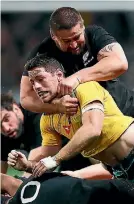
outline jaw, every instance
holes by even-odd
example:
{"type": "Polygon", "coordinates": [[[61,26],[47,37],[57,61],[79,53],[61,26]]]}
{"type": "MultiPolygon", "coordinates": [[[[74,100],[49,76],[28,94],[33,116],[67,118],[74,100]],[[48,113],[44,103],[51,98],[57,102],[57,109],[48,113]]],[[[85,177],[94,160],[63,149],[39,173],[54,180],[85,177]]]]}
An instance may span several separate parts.
{"type": "Polygon", "coordinates": [[[58,95],[56,92],[55,94],[42,98],[39,99],[44,103],[51,103],[58,95]]]}

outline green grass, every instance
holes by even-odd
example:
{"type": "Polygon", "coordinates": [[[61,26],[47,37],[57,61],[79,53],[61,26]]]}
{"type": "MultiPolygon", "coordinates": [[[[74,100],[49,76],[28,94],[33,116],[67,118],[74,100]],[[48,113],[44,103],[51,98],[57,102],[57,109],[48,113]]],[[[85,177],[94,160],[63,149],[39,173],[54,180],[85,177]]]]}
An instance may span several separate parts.
{"type": "Polygon", "coordinates": [[[21,176],[22,176],[23,172],[24,171],[20,171],[13,169],[15,168],[9,167],[8,166],[7,174],[11,176],[16,176],[14,175],[21,176]]]}

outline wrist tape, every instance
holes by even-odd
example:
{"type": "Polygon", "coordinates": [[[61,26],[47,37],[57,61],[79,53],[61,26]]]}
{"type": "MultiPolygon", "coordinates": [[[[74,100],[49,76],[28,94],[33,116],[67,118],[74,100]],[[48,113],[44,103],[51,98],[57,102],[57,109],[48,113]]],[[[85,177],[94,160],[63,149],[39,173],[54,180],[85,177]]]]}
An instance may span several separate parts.
{"type": "Polygon", "coordinates": [[[47,169],[51,169],[58,166],[56,162],[53,157],[50,156],[45,158],[40,160],[45,166],[47,169]]]}

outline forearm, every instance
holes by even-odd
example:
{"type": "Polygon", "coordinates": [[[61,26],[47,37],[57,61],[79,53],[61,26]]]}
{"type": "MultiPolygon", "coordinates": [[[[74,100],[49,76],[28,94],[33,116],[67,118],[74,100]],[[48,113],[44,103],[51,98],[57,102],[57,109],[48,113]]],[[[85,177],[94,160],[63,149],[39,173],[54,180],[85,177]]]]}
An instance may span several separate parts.
{"type": "Polygon", "coordinates": [[[106,169],[102,163],[100,163],[98,164],[92,165],[88,167],[84,168],[80,170],[74,171],[74,172],[79,178],[88,179],[111,179],[112,177],[112,176],[108,170],[106,169]]]}
{"type": "Polygon", "coordinates": [[[42,159],[50,156],[54,156],[61,148],[61,146],[59,145],[55,145],[57,146],[42,146],[32,150],[30,153],[28,160],[26,169],[25,170],[30,173],[32,173],[33,168],[36,163],[37,163],[42,159]]]}
{"type": "Polygon", "coordinates": [[[121,60],[116,57],[112,56],[110,56],[102,59],[97,63],[94,66],[83,69],[74,74],[75,75],[79,77],[82,83],[89,81],[105,81],[113,79],[119,76],[125,72],[126,70],[127,65],[122,62],[121,64],[121,60]]]}
{"type": "Polygon", "coordinates": [[[53,156],[58,152],[61,147],[57,146],[49,146],[47,147],[41,146],[39,147],[34,149],[30,151],[29,155],[28,160],[34,161],[38,161],[37,162],[41,160],[41,159],[49,156],[53,156]]]}
{"type": "Polygon", "coordinates": [[[42,103],[42,101],[37,97],[27,96],[22,98],[21,99],[21,104],[23,107],[24,108],[28,110],[33,112],[42,113],[51,114],[58,113],[58,106],[55,104],[42,103]]]}
{"type": "Polygon", "coordinates": [[[31,174],[34,166],[37,162],[38,161],[32,161],[34,160],[30,161],[32,160],[28,160],[26,166],[26,167],[27,168],[23,169],[26,173],[27,172],[31,174]]]}
{"type": "Polygon", "coordinates": [[[70,141],[55,155],[55,158],[58,164],[59,163],[62,161],[67,160],[73,157],[85,149],[85,148],[90,146],[90,144],[91,144],[99,137],[95,136],[94,135],[94,129],[92,125],[88,125],[83,126],[78,130],[70,141]]]}

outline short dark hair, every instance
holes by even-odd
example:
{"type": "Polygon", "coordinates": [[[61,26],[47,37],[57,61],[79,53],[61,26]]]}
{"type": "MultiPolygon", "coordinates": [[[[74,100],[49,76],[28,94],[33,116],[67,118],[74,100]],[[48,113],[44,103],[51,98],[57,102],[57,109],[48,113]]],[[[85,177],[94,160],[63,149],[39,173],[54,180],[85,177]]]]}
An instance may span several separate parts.
{"type": "Polygon", "coordinates": [[[82,25],[83,25],[83,20],[81,15],[76,9],[69,7],[62,7],[60,8],[59,8],[52,13],[49,21],[49,25],[52,32],[59,30],[66,29],[70,29],[75,26],[79,23],[82,25]]]}
{"type": "Polygon", "coordinates": [[[25,65],[25,69],[28,71],[32,70],[34,68],[42,68],[42,67],[44,68],[46,72],[55,73],[57,69],[58,71],[58,69],[61,70],[64,74],[64,69],[63,67],[55,58],[49,57],[44,54],[40,54],[38,55],[37,55],[33,58],[28,61],[27,62],[25,65]]]}
{"type": "Polygon", "coordinates": [[[12,93],[10,92],[6,93],[1,94],[1,110],[4,109],[9,110],[7,111],[12,111],[13,109],[13,104],[14,104],[18,105],[14,98],[13,97],[12,93]]]}

